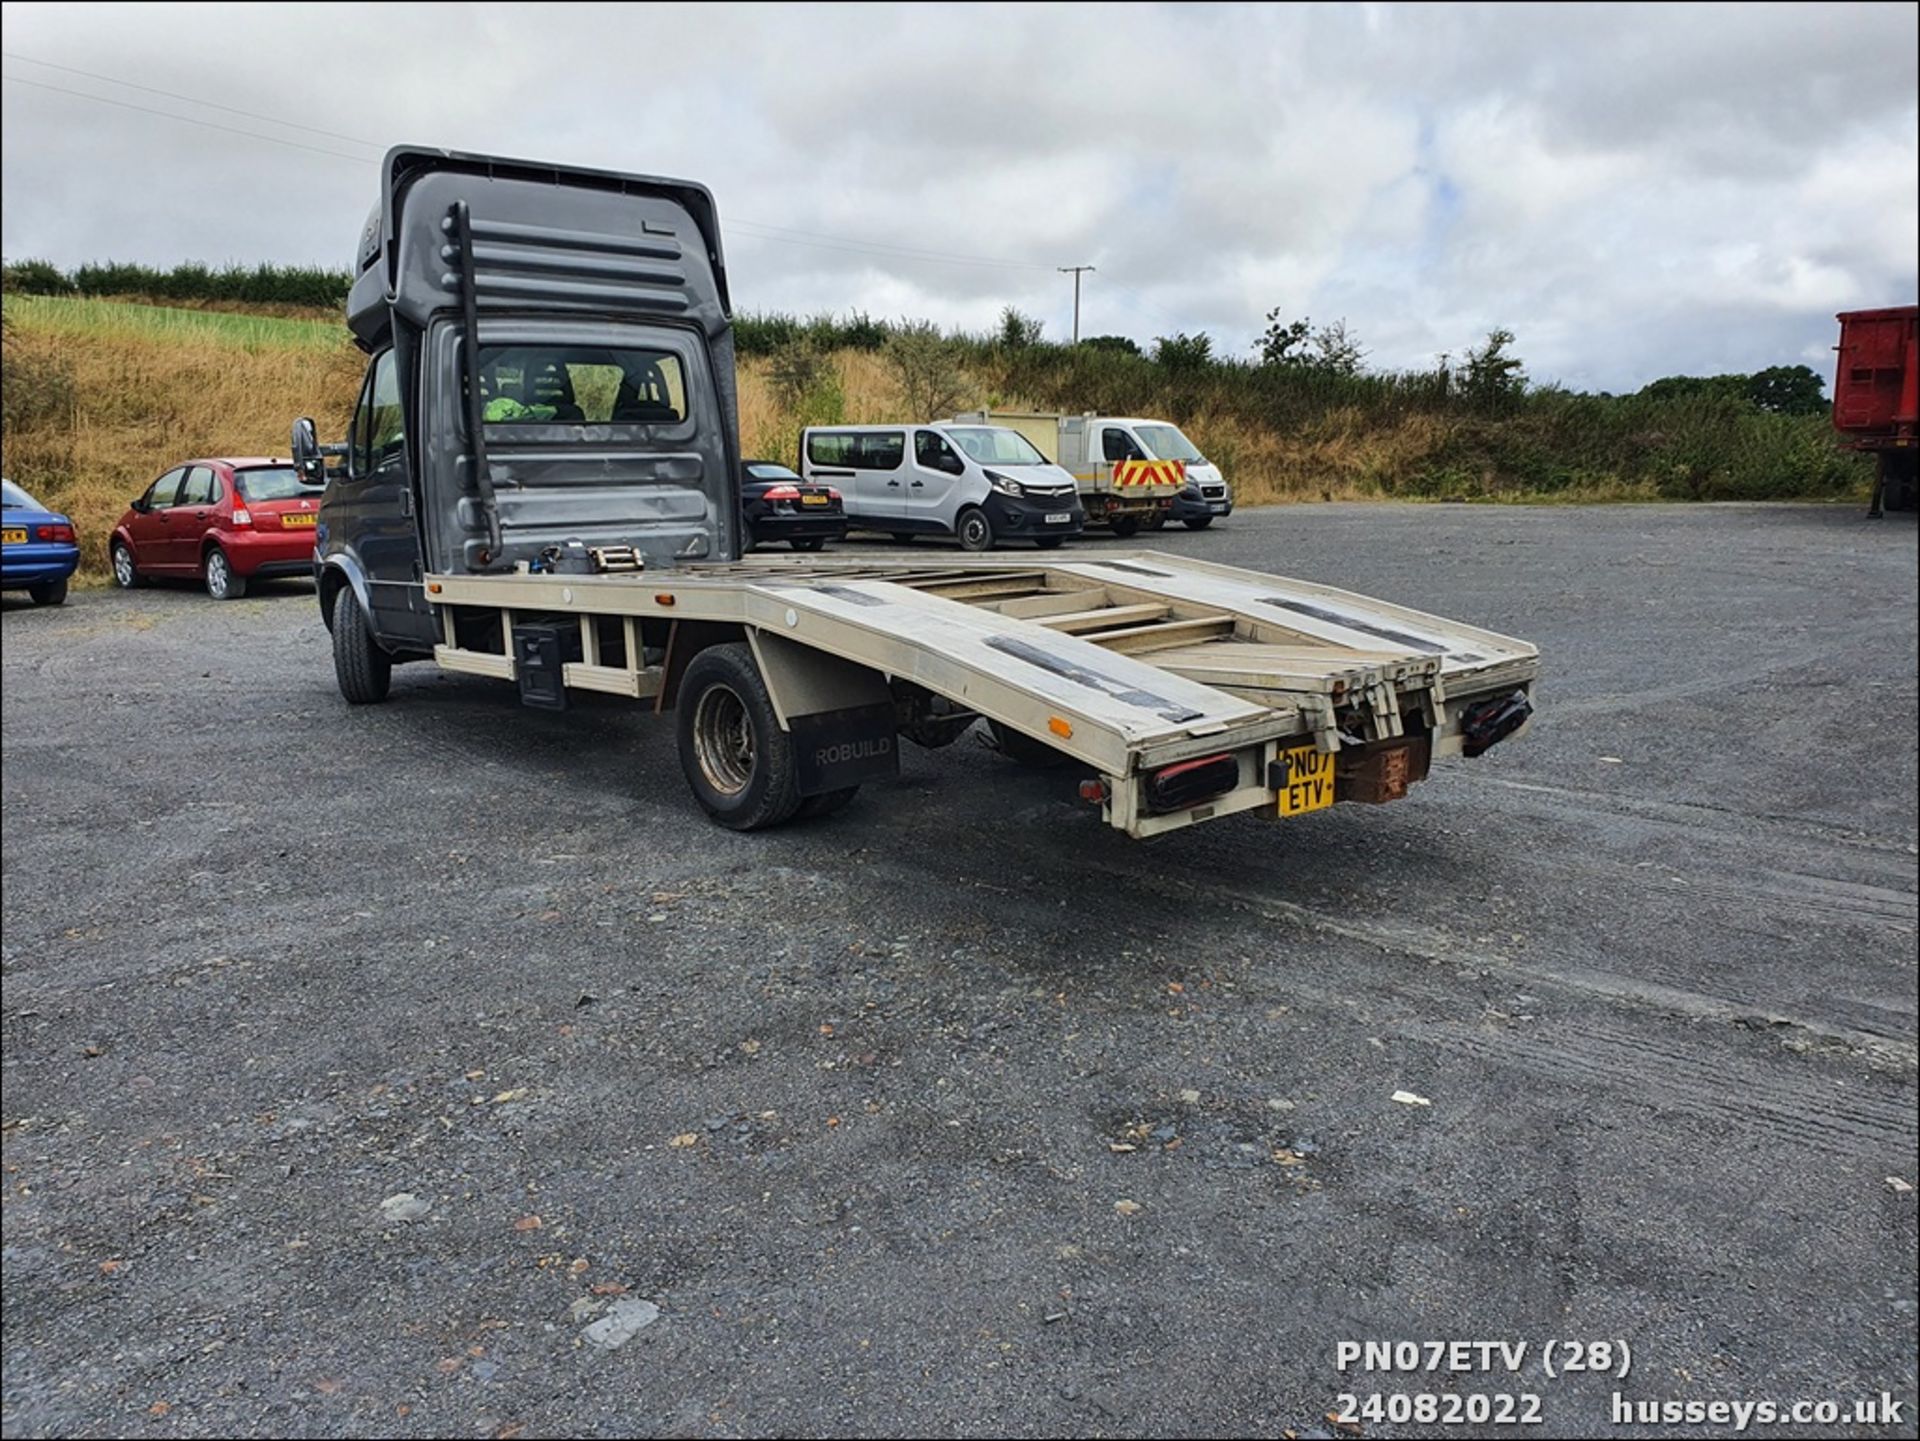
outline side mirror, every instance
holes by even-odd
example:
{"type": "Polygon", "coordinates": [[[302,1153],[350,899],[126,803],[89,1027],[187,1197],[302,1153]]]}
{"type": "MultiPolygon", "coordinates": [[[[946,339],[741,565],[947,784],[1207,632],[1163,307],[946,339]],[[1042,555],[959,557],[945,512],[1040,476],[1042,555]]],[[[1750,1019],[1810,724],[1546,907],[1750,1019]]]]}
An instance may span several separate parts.
{"type": "Polygon", "coordinates": [[[144,494],[135,498],[130,503],[130,509],[137,513],[146,514],[150,508],[144,494]]]}
{"type": "Polygon", "coordinates": [[[306,483],[319,486],[325,482],[323,453],[318,442],[314,423],[311,418],[302,417],[293,424],[291,435],[291,454],[295,468],[306,483]]]}

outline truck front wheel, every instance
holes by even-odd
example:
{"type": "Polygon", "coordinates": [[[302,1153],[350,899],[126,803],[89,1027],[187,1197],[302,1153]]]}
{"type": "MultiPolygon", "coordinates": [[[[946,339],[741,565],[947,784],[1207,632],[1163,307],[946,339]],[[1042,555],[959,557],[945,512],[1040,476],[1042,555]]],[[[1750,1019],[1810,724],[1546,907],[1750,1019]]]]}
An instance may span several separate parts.
{"type": "Polygon", "coordinates": [[[349,703],[357,705],[385,701],[390,687],[392,658],[376,643],[366,616],[350,586],[342,585],[334,599],[332,631],[332,642],[337,681],[342,694],[349,703]]]}
{"type": "Polygon", "coordinates": [[[689,663],[680,683],[676,706],[678,745],[684,773],[696,799],[713,820],[731,829],[746,831],[775,826],[793,817],[802,804],[790,735],[782,727],[748,644],[732,643],[704,649],[689,663]]]}

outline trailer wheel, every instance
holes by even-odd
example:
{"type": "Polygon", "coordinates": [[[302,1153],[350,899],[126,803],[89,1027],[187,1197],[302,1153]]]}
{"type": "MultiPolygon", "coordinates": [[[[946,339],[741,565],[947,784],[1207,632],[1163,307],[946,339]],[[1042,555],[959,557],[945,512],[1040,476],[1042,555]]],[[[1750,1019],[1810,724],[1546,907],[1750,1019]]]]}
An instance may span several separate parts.
{"type": "Polygon", "coordinates": [[[392,659],[375,641],[366,617],[350,586],[342,585],[334,599],[332,633],[332,643],[337,680],[341,693],[349,703],[358,705],[385,701],[390,687],[392,659]]]}
{"type": "Polygon", "coordinates": [[[688,665],[680,683],[676,708],[679,753],[688,783],[702,808],[720,825],[743,832],[777,825],[793,817],[802,805],[790,735],[781,729],[771,698],[748,645],[737,642],[702,649],[688,665]]]}
{"type": "Polygon", "coordinates": [[[994,536],[991,523],[983,510],[976,506],[969,506],[962,510],[957,518],[955,532],[963,550],[976,553],[992,550],[994,543],[994,536]]]}
{"type": "Polygon", "coordinates": [[[1071,762],[1072,758],[1051,746],[1004,725],[996,720],[988,720],[994,747],[1003,755],[1017,763],[1030,768],[1049,769],[1063,766],[1071,762]]]}

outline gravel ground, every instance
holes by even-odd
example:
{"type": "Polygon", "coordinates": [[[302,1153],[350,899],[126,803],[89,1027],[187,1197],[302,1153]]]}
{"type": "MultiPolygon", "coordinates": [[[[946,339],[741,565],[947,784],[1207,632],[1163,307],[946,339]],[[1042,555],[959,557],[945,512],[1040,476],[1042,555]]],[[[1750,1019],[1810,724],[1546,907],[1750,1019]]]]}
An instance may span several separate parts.
{"type": "MultiPolygon", "coordinates": [[[[613,700],[540,714],[498,683],[405,667],[383,708],[340,702],[310,589],[287,583],[220,607],[188,589],[80,593],[57,613],[7,599],[4,618],[4,1428],[7,1435],[1318,1434],[1341,1392],[1539,1393],[1550,1436],[1606,1429],[1609,1392],[1645,1400],[1898,1398],[1902,1421],[1831,1434],[1915,1434],[1916,1242],[1916,1172],[1916,548],[1913,518],[1816,507],[1513,509],[1333,505],[1253,511],[1159,547],[1346,585],[1535,640],[1548,666],[1534,734],[1477,762],[1448,762],[1405,803],[1281,822],[1247,815],[1139,845],[1102,828],[1061,778],[1022,772],[975,743],[905,755],[902,775],[824,823],[746,837],[708,826],[683,788],[668,727],[613,700]],[[1337,1342],[1410,1338],[1531,1342],[1520,1375],[1343,1375],[1337,1342]],[[1631,1377],[1541,1373],[1542,1342],[1610,1337],[1631,1345],[1631,1377]]],[[[1417,1424],[1368,1424],[1366,1435],[1463,1434],[1417,1424]]]]}

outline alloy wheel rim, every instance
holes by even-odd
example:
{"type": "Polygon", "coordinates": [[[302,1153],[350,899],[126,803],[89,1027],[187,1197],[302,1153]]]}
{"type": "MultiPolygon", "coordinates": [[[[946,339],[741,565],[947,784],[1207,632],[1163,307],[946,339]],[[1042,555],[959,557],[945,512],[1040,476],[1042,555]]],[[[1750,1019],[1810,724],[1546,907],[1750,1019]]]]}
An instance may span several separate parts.
{"type": "Polygon", "coordinates": [[[223,555],[216,550],[210,555],[207,563],[209,588],[216,598],[224,598],[228,588],[228,567],[223,555]]]}
{"type": "Polygon", "coordinates": [[[113,567],[117,583],[124,587],[130,586],[133,575],[133,568],[130,555],[124,547],[115,547],[113,555],[113,567]]]}

